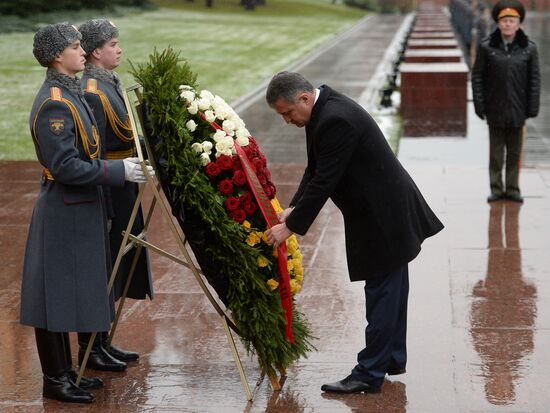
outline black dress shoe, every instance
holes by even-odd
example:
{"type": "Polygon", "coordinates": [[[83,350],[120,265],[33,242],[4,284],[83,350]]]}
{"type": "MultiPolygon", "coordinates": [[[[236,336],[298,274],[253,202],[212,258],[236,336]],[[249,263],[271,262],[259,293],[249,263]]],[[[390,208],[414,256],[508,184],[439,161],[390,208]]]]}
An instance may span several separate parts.
{"type": "Polygon", "coordinates": [[[506,194],[505,196],[508,200],[519,203],[523,203],[524,201],[523,197],[521,195],[517,194],[506,194]]]}
{"type": "MultiPolygon", "coordinates": [[[[82,376],[80,382],[79,387],[86,390],[89,389],[96,389],[101,388],[105,385],[101,379],[93,377],[88,377],[82,376]]],[[[69,370],[68,373],[70,379],[76,384],[78,373],[74,370],[69,370]]]]}
{"type": "Polygon", "coordinates": [[[122,361],[127,362],[135,361],[139,359],[139,354],[136,352],[125,350],[115,346],[111,344],[107,348],[106,344],[105,347],[108,353],[112,356],[118,360],[122,361]]]}
{"type": "Polygon", "coordinates": [[[359,380],[354,378],[352,375],[350,375],[343,380],[336,382],[322,385],[321,390],[326,392],[345,393],[379,393],[381,390],[381,386],[375,386],[359,380]]]}
{"type": "Polygon", "coordinates": [[[65,372],[57,376],[43,376],[43,397],[54,399],[59,401],[75,403],[92,403],[95,397],[87,391],[77,386],[70,378],[68,373],[65,372]]]}
{"type": "Polygon", "coordinates": [[[492,202],[498,201],[504,198],[502,194],[497,194],[493,193],[487,197],[487,202],[491,203],[492,202]]]}
{"type": "Polygon", "coordinates": [[[405,368],[393,367],[389,367],[387,371],[387,374],[390,375],[398,375],[407,373],[405,368]]]}
{"type": "MultiPolygon", "coordinates": [[[[105,371],[121,372],[126,370],[127,366],[126,363],[115,358],[111,355],[100,345],[96,346],[94,345],[90,353],[86,366],[88,368],[96,370],[105,371]]],[[[78,361],[79,359],[79,365],[81,365],[86,351],[86,347],[81,346],[79,350],[78,361]]]]}

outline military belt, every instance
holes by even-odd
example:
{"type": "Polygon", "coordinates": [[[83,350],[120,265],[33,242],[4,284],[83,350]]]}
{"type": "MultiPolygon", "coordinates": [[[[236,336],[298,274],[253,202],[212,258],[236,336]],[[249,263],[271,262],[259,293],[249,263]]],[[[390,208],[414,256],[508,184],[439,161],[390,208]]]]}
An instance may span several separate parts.
{"type": "Polygon", "coordinates": [[[132,149],[117,151],[107,151],[106,154],[105,158],[108,160],[119,160],[124,159],[130,157],[136,157],[137,153],[136,148],[130,148],[132,149]]]}

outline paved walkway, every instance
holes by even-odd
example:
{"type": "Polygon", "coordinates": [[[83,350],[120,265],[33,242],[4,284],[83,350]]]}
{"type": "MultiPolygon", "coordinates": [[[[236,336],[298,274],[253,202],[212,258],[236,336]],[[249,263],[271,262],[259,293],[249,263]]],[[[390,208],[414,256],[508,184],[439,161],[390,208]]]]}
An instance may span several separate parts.
{"type": "MultiPolygon", "coordinates": [[[[288,369],[288,377],[280,394],[274,394],[265,380],[255,391],[255,402],[247,405],[220,321],[188,272],[152,253],[156,293],[154,302],[129,302],[115,343],[141,352],[142,358],[123,374],[98,374],[106,381],[106,388],[96,392],[96,404],[77,408],[84,412],[384,412],[445,413],[462,412],[547,412],[550,400],[547,388],[547,367],[550,362],[550,258],[548,251],[550,180],[550,159],[525,162],[520,181],[526,198],[524,206],[503,202],[490,206],[484,202],[488,191],[486,126],[470,111],[467,138],[402,139],[398,155],[446,226],[446,230],[424,244],[423,252],[411,265],[411,290],[409,312],[409,362],[406,374],[387,380],[380,395],[329,395],[321,393],[320,384],[345,377],[354,364],[356,352],[363,347],[364,305],[362,283],[349,283],[345,269],[344,236],[341,216],[332,203],[328,203],[301,244],[306,268],[305,286],[297,302],[311,322],[319,350],[288,369]]],[[[40,370],[31,329],[17,324],[21,261],[30,211],[36,195],[38,170],[34,162],[0,162],[0,249],[3,266],[0,270],[0,412],[74,412],[76,407],[42,399],[40,370]]],[[[337,46],[301,70],[316,83],[327,83],[358,99],[402,19],[375,15],[350,34],[351,46],[337,46]]],[[[303,166],[304,131],[285,125],[259,101],[242,112],[243,118],[262,142],[283,204],[294,194],[303,166]]],[[[167,249],[175,249],[158,217],[149,238],[167,249]]],[[[536,40],[549,42],[542,38],[550,20],[549,16],[536,16],[537,25],[528,26],[536,40]]],[[[538,134],[548,129],[548,121],[541,117],[528,128],[533,139],[546,139],[538,134]]],[[[246,371],[252,384],[260,376],[255,360],[244,357],[246,371]]],[[[541,61],[549,61],[548,47],[541,47],[541,61]]],[[[544,97],[542,114],[550,111],[550,102],[544,97]]],[[[550,85],[550,75],[545,68],[543,84],[550,85]]]]}

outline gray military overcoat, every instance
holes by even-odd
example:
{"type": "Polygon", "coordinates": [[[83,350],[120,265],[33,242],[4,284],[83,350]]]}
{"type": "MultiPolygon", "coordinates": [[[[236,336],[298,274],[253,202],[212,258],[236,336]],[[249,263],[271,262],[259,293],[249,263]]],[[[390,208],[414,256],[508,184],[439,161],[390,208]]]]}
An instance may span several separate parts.
{"type": "MultiPolygon", "coordinates": [[[[87,63],[81,82],[82,86],[85,91],[85,98],[93,112],[98,125],[99,132],[105,142],[107,159],[120,159],[136,155],[131,153],[136,149],[131,132],[128,128],[127,111],[117,79],[113,73],[87,63]]],[[[138,193],[138,184],[127,182],[121,187],[110,187],[111,230],[109,234],[111,258],[114,265],[123,239],[122,232],[126,230],[138,193]]],[[[153,294],[153,285],[147,249],[142,248],[128,291],[127,296],[134,299],[143,299],[149,296],[152,300],[153,294]]],[[[116,301],[121,297],[128,278],[135,250],[123,256],[114,284],[114,297],[116,301]]],[[[135,235],[140,233],[144,226],[143,215],[140,207],[131,232],[135,235]]]]}
{"type": "MultiPolygon", "coordinates": [[[[30,117],[30,126],[38,161],[46,168],[54,180],[46,179],[44,174],[30,224],[25,253],[22,280],[20,319],[23,324],[58,332],[79,332],[108,331],[113,315],[112,299],[107,294],[108,265],[108,243],[104,199],[101,185],[122,186],[125,178],[123,162],[91,159],[84,149],[82,133],[77,137],[77,117],[92,144],[94,120],[91,111],[81,94],[48,76],[35,98],[30,117]],[[71,112],[71,104],[76,113],[71,112]]],[[[94,152],[94,147],[90,145],[90,153],[94,152]]]]}

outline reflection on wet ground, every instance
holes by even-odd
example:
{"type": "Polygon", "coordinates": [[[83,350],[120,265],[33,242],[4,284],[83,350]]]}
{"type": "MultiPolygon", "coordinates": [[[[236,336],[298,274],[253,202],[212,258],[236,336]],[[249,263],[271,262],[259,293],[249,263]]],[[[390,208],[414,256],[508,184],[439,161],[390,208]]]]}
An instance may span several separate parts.
{"type": "Polygon", "coordinates": [[[534,326],[536,318],[536,287],[531,283],[524,280],[522,274],[521,251],[519,243],[519,215],[521,204],[507,202],[490,204],[488,257],[486,277],[475,284],[472,294],[470,329],[475,349],[481,358],[481,374],[485,382],[485,393],[490,404],[501,405],[513,404],[516,400],[515,391],[515,382],[523,378],[529,366],[522,360],[533,352],[534,344],[534,326]]]}
{"type": "MultiPolygon", "coordinates": [[[[128,301],[114,343],[141,352],[141,359],[122,374],[96,373],[105,380],[105,388],[95,392],[97,402],[90,406],[66,405],[41,398],[41,374],[31,329],[18,324],[19,289],[22,256],[31,209],[38,189],[40,170],[35,162],[0,162],[0,304],[0,412],[64,412],[320,412],[407,412],[411,413],[498,412],[547,412],[550,401],[547,385],[547,367],[550,362],[550,256],[547,249],[550,230],[550,160],[542,158],[522,169],[521,183],[526,203],[521,206],[504,201],[490,206],[484,202],[488,191],[488,141],[486,125],[476,118],[470,106],[468,138],[402,139],[399,157],[445,225],[447,230],[425,243],[419,257],[410,265],[411,281],[407,374],[387,379],[380,395],[332,395],[320,393],[321,384],[346,377],[364,340],[364,300],[362,283],[349,283],[345,267],[344,236],[341,215],[329,201],[307,236],[300,239],[307,274],[297,303],[310,320],[318,350],[289,368],[282,392],[273,394],[266,380],[254,389],[255,402],[247,404],[220,320],[187,270],[156,254],[152,254],[156,294],[154,302],[128,301]]],[[[247,124],[251,115],[259,124],[251,127],[261,139],[269,139],[265,147],[282,204],[287,204],[298,184],[303,168],[303,131],[282,124],[280,119],[259,104],[242,114],[247,124]]],[[[358,80],[361,60],[374,67],[401,21],[393,17],[369,20],[362,39],[376,43],[369,56],[342,57],[348,64],[324,76],[320,66],[304,67],[316,83],[339,84],[355,98],[359,94],[358,80]]],[[[160,216],[156,215],[148,239],[175,253],[176,249],[160,216]]],[[[251,385],[261,376],[255,360],[238,346],[251,385]]],[[[540,15],[544,23],[530,26],[532,37],[539,40],[550,25],[550,16],[540,15]]],[[[535,120],[530,128],[532,134],[549,127],[548,117],[535,120]]],[[[550,98],[543,95],[542,114],[550,111],[550,98]]],[[[547,61],[549,48],[540,47],[541,61],[547,61]]],[[[549,69],[543,69],[543,84],[550,84],[549,69]]],[[[339,53],[353,53],[353,47],[341,47],[339,53]]],[[[361,37],[357,31],[351,38],[357,44],[361,37]]]]}

